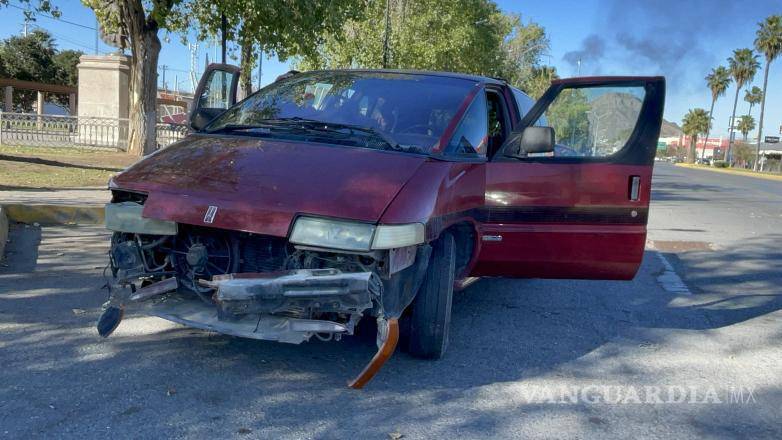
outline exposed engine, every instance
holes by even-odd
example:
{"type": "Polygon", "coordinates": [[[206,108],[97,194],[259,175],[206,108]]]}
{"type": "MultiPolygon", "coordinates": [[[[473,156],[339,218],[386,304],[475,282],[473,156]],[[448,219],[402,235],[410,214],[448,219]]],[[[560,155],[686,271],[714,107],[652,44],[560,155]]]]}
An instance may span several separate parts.
{"type": "MultiPolygon", "coordinates": [[[[112,237],[111,260],[112,273],[121,285],[126,285],[134,289],[168,277],[176,276],[181,292],[195,296],[209,305],[219,305],[214,297],[215,287],[210,281],[222,275],[233,274],[258,274],[300,269],[336,269],[342,273],[363,272],[373,272],[378,269],[378,261],[370,255],[343,254],[293,248],[285,239],[209,228],[182,225],[175,236],[158,236],[117,232],[112,237]]],[[[350,299],[341,301],[336,298],[327,305],[315,303],[316,307],[308,307],[307,301],[299,300],[285,302],[286,307],[277,307],[273,313],[290,317],[310,319],[328,319],[332,321],[346,323],[352,320],[351,327],[361,317],[359,307],[366,308],[367,304],[359,304],[350,299]]],[[[241,315],[235,307],[218,307],[222,319],[231,320],[241,315]]],[[[372,289],[378,296],[382,288],[380,281],[375,276],[372,289]]],[[[261,310],[245,307],[247,313],[257,313],[261,310]]]]}

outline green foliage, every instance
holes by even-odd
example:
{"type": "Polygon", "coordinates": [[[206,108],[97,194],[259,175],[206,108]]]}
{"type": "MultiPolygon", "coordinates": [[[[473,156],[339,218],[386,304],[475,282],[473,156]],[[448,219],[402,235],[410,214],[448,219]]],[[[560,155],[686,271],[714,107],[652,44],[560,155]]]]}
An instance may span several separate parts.
{"type": "Polygon", "coordinates": [[[532,97],[536,99],[540,97],[547,90],[550,85],[552,80],[560,78],[559,77],[554,66],[542,66],[533,68],[529,75],[522,79],[520,88],[527,92],[532,97]]]}
{"type": "Polygon", "coordinates": [[[690,109],[683,119],[682,122],[682,131],[687,135],[691,137],[706,133],[710,128],[711,124],[708,113],[706,110],[699,108],[690,109]]]}
{"type": "Polygon", "coordinates": [[[723,66],[718,66],[711,71],[706,77],[707,84],[712,94],[712,99],[715,100],[724,94],[732,81],[729,70],[723,66]]]}
{"type": "Polygon", "coordinates": [[[751,146],[744,142],[736,142],[733,147],[733,158],[735,162],[739,164],[744,165],[750,162],[754,159],[755,155],[755,151],[751,146]]]}
{"type": "Polygon", "coordinates": [[[557,74],[551,69],[540,69],[539,56],[548,49],[549,42],[544,29],[535,23],[524,24],[519,16],[503,14],[494,2],[489,0],[456,0],[445,2],[434,0],[389,0],[389,25],[387,66],[383,66],[386,2],[382,0],[367,1],[363,15],[345,21],[339,33],[327,37],[316,53],[303,55],[297,61],[297,67],[304,70],[330,68],[383,68],[414,69],[459,72],[506,78],[511,84],[525,88],[531,84],[539,92],[557,74]]]}
{"type": "Polygon", "coordinates": [[[261,50],[268,54],[275,54],[281,61],[293,56],[314,56],[326,37],[340,30],[344,21],[358,17],[363,12],[364,0],[343,0],[336,2],[329,0],[221,0],[216,2],[206,2],[194,1],[188,3],[183,17],[184,31],[194,26],[198,31],[198,38],[202,40],[211,37],[220,35],[222,16],[225,15],[227,26],[226,39],[240,43],[241,52],[242,83],[248,84],[252,69],[261,50]]]}
{"type": "Polygon", "coordinates": [[[763,92],[761,88],[756,86],[754,86],[750,89],[745,90],[745,94],[744,99],[746,102],[750,104],[750,112],[747,114],[751,113],[751,110],[754,105],[760,103],[763,97],[763,92]]]}
{"type": "Polygon", "coordinates": [[[742,49],[737,49],[733,51],[733,56],[728,59],[730,73],[738,88],[742,88],[746,83],[751,82],[760,66],[758,61],[758,57],[750,48],[746,48],[742,49]]]}
{"type": "MultiPolygon", "coordinates": [[[[46,31],[36,30],[25,36],[13,36],[0,42],[0,75],[10,78],[51,84],[76,85],[77,71],[76,66],[82,52],[70,50],[57,51],[54,40],[46,31]]],[[[15,90],[15,99],[17,110],[27,112],[32,111],[36,98],[36,91],[20,90],[15,90]]],[[[67,96],[51,95],[54,102],[64,106],[67,102],[67,96]]]]}
{"type": "Polygon", "coordinates": [[[718,168],[728,168],[729,165],[727,161],[723,160],[715,160],[713,163],[713,167],[718,168]]]}
{"type": "Polygon", "coordinates": [[[755,48],[766,57],[767,64],[776,59],[782,52],[782,15],[771,15],[759,24],[759,28],[756,33],[755,48]]]}
{"type": "MultiPolygon", "coordinates": [[[[35,21],[35,13],[47,13],[56,18],[60,17],[61,13],[57,7],[51,4],[51,1],[47,0],[39,0],[35,1],[31,0],[17,0],[17,6],[21,5],[24,9],[24,15],[28,20],[35,21]]],[[[10,4],[9,0],[0,0],[0,7],[8,6],[10,4]]]]}
{"type": "Polygon", "coordinates": [[[588,113],[592,109],[584,91],[580,89],[564,89],[557,97],[549,107],[546,113],[549,124],[554,130],[559,141],[566,144],[571,147],[588,145],[590,135],[588,113]]]}
{"type": "Polygon", "coordinates": [[[754,118],[750,115],[742,115],[739,119],[737,126],[739,130],[742,134],[746,142],[746,140],[749,132],[755,129],[755,122],[754,118]]]}

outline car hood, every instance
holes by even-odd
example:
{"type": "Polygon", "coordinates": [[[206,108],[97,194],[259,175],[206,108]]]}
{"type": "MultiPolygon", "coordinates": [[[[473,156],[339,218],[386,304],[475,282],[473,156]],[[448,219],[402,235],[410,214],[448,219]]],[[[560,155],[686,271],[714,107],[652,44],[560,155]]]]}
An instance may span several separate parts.
{"type": "Polygon", "coordinates": [[[310,143],[227,136],[193,135],[181,142],[156,152],[116,176],[109,185],[113,188],[148,193],[143,212],[143,217],[286,237],[292,220],[298,213],[377,222],[385,209],[427,157],[396,152],[310,143]],[[210,207],[217,207],[214,216],[206,215],[210,207]]]}

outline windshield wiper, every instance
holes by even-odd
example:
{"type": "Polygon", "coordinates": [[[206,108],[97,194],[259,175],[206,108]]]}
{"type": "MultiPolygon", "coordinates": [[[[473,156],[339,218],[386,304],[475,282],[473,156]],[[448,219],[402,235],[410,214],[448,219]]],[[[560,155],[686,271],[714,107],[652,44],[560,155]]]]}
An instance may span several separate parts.
{"type": "Polygon", "coordinates": [[[286,125],[293,125],[312,130],[329,133],[338,132],[341,130],[347,130],[349,134],[354,136],[359,132],[379,140],[384,144],[382,148],[398,151],[418,153],[424,152],[419,147],[413,146],[402,146],[389,137],[384,133],[371,127],[362,126],[342,123],[327,122],[297,117],[292,117],[288,118],[271,119],[264,122],[286,125]]]}

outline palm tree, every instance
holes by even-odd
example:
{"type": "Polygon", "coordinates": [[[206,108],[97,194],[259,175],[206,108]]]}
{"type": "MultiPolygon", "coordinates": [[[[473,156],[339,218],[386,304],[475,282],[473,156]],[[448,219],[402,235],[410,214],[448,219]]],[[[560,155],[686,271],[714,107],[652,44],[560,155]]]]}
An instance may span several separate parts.
{"type": "Polygon", "coordinates": [[[736,111],[739,92],[744,85],[752,81],[759,67],[758,56],[748,47],[743,49],[737,49],[733,51],[733,56],[728,59],[730,73],[736,85],[736,89],[729,133],[729,143],[725,158],[730,164],[730,153],[733,141],[736,111]]]}
{"type": "Polygon", "coordinates": [[[750,115],[741,116],[737,125],[738,129],[742,134],[745,143],[747,141],[747,137],[749,132],[755,128],[755,122],[754,118],[750,115]]]}
{"type": "Polygon", "coordinates": [[[750,106],[747,114],[751,116],[752,107],[756,104],[760,103],[763,97],[763,91],[758,86],[754,86],[750,89],[745,90],[744,100],[749,103],[750,106]]]}
{"type": "Polygon", "coordinates": [[[699,134],[708,132],[710,130],[711,122],[709,115],[704,109],[698,108],[690,109],[683,119],[682,124],[682,129],[685,134],[690,137],[690,145],[687,160],[688,163],[694,163],[695,159],[697,139],[699,134]]]}
{"type": "MultiPolygon", "coordinates": [[[[712,121],[713,117],[713,112],[716,100],[725,93],[732,80],[731,80],[729,70],[723,66],[719,66],[713,69],[706,77],[707,84],[711,92],[712,100],[709,115],[709,121],[712,121]]],[[[701,159],[704,159],[705,155],[706,143],[709,137],[710,129],[706,131],[703,148],[701,154],[701,159]]]]}
{"type": "Polygon", "coordinates": [[[773,15],[766,18],[763,22],[759,23],[759,28],[756,34],[755,46],[758,51],[764,54],[765,58],[765,63],[763,89],[763,95],[760,104],[760,117],[758,125],[758,138],[756,148],[756,152],[755,169],[758,170],[760,145],[762,135],[765,104],[765,99],[767,92],[767,87],[770,65],[782,52],[782,15],[773,15]]]}

